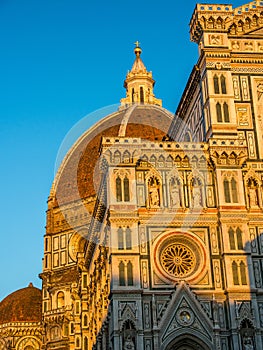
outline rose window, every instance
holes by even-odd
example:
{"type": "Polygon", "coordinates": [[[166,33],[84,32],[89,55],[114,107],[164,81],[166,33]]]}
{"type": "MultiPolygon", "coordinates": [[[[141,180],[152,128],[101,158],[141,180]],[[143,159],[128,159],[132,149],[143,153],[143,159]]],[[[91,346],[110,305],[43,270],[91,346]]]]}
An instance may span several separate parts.
{"type": "Polygon", "coordinates": [[[187,275],[192,272],[196,265],[196,261],[195,256],[190,248],[182,244],[173,243],[169,245],[162,251],[161,256],[161,264],[164,270],[170,275],[177,277],[182,277],[187,275]]]}

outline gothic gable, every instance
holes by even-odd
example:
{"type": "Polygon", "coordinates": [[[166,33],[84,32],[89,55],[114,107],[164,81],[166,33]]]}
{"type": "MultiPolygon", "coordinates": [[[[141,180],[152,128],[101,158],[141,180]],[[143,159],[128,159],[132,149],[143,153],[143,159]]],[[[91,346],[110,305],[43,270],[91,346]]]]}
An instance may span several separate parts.
{"type": "Polygon", "coordinates": [[[212,343],[213,326],[211,320],[207,316],[196,297],[190,290],[188,286],[183,282],[178,285],[174,294],[164,314],[159,326],[160,328],[160,338],[162,343],[166,342],[168,338],[176,337],[185,333],[192,333],[199,334],[201,338],[205,338],[212,343]]]}

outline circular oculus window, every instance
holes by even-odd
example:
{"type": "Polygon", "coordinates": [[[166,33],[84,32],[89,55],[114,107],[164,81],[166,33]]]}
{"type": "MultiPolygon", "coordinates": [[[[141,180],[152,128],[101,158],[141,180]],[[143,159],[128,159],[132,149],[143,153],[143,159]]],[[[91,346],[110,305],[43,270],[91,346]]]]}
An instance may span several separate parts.
{"type": "Polygon", "coordinates": [[[169,274],[175,277],[183,277],[189,275],[193,271],[196,264],[195,254],[193,252],[189,247],[183,244],[173,243],[164,248],[161,253],[161,257],[160,258],[163,269],[169,274]]]}
{"type": "Polygon", "coordinates": [[[194,280],[200,278],[204,271],[206,257],[205,250],[202,243],[190,233],[172,232],[163,236],[157,243],[154,250],[154,258],[157,269],[163,276],[171,280],[181,280],[179,279],[194,280]]]}

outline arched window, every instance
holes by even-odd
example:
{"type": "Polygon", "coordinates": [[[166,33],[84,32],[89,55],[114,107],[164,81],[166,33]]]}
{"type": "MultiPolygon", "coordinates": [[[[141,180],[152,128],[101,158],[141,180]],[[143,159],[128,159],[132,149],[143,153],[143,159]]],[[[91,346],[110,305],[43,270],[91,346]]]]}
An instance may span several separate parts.
{"type": "Polygon", "coordinates": [[[74,322],[70,323],[70,333],[73,334],[74,334],[74,323],[72,323],[74,322]]]}
{"type": "Polygon", "coordinates": [[[221,86],[221,90],[222,94],[226,94],[227,93],[226,90],[226,80],[224,76],[222,75],[221,74],[220,80],[221,86]]]}
{"type": "Polygon", "coordinates": [[[61,290],[59,293],[58,291],[57,298],[57,308],[61,308],[64,307],[65,303],[64,296],[64,294],[61,290]]]}
{"type": "Polygon", "coordinates": [[[87,327],[88,325],[88,319],[87,315],[84,315],[83,319],[83,323],[84,327],[87,327]]]}
{"type": "Polygon", "coordinates": [[[127,265],[127,281],[128,286],[132,286],[133,284],[133,267],[131,262],[129,261],[127,265]]]}
{"type": "Polygon", "coordinates": [[[130,197],[129,184],[129,178],[128,180],[127,176],[125,176],[124,181],[124,201],[126,202],[130,201],[130,197]]]}
{"type": "Polygon", "coordinates": [[[229,181],[226,179],[225,178],[223,184],[224,188],[224,192],[225,200],[226,203],[230,203],[231,202],[230,191],[229,181]]]}
{"type": "Polygon", "coordinates": [[[144,103],[144,94],[143,87],[140,87],[140,102],[143,103],[144,103]]]}
{"type": "Polygon", "coordinates": [[[120,177],[118,176],[116,180],[116,198],[118,202],[121,202],[122,200],[122,186],[120,177]]]}
{"type": "Polygon", "coordinates": [[[221,122],[223,121],[222,116],[221,104],[218,102],[217,102],[216,106],[217,122],[221,122]]]}
{"type": "Polygon", "coordinates": [[[131,229],[128,227],[127,226],[126,233],[126,249],[132,249],[132,244],[131,229]]]}
{"type": "Polygon", "coordinates": [[[223,105],[224,118],[224,122],[228,122],[230,121],[229,116],[229,112],[228,105],[225,101],[223,105]]]}
{"type": "Polygon", "coordinates": [[[114,163],[116,164],[120,164],[121,162],[121,153],[118,151],[117,150],[114,154],[114,163]]]}
{"type": "Polygon", "coordinates": [[[120,226],[117,233],[118,233],[118,248],[119,250],[123,250],[124,248],[124,243],[123,230],[120,226]]]}
{"type": "Polygon", "coordinates": [[[235,179],[233,177],[231,180],[231,184],[232,200],[235,204],[236,203],[238,202],[237,189],[237,184],[235,179]]]}
{"type": "Polygon", "coordinates": [[[235,242],[234,231],[231,227],[228,232],[229,232],[229,236],[230,248],[231,250],[235,250],[235,242]]]}
{"type": "Polygon", "coordinates": [[[234,261],[232,264],[232,268],[233,280],[233,284],[235,285],[239,285],[238,271],[238,267],[236,262],[234,261]]]}
{"type": "Polygon", "coordinates": [[[217,75],[214,75],[213,79],[214,83],[214,90],[215,94],[219,94],[220,93],[219,86],[219,80],[217,75]]]}
{"type": "Polygon", "coordinates": [[[237,248],[240,250],[244,249],[243,248],[242,235],[242,230],[241,232],[240,228],[237,228],[236,232],[237,244],[237,248]]]}
{"type": "Polygon", "coordinates": [[[121,286],[125,286],[125,266],[123,262],[122,261],[119,265],[119,285],[121,286]]]}
{"type": "Polygon", "coordinates": [[[241,283],[243,285],[247,285],[246,269],[246,267],[243,261],[240,263],[240,267],[241,283]]]}
{"type": "Polygon", "coordinates": [[[84,350],[88,350],[88,338],[86,337],[84,337],[84,350]]]}
{"type": "Polygon", "coordinates": [[[132,90],[132,102],[136,102],[134,100],[134,87],[132,90]]]}
{"type": "Polygon", "coordinates": [[[76,347],[79,348],[80,346],[80,340],[77,336],[76,341],[76,347]]]}

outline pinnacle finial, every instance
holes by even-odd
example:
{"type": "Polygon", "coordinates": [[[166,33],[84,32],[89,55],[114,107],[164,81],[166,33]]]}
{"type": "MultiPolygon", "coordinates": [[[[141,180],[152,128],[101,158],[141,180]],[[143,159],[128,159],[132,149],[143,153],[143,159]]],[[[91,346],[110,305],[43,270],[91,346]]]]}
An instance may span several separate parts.
{"type": "Polygon", "coordinates": [[[139,57],[142,51],[140,47],[140,43],[138,40],[134,43],[135,47],[134,52],[137,57],[139,57]]]}

